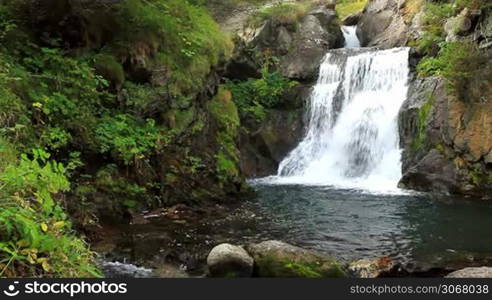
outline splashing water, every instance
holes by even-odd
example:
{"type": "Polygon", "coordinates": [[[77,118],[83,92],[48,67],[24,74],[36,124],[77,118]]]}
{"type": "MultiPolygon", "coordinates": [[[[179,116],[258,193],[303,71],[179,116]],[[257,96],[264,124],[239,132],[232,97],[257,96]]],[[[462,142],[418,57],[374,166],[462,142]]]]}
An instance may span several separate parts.
{"type": "Polygon", "coordinates": [[[359,48],[360,46],[360,42],[358,38],[357,37],[356,32],[357,26],[341,26],[342,32],[344,36],[345,40],[345,48],[359,48]]]}
{"type": "Polygon", "coordinates": [[[305,137],[295,149],[280,163],[278,175],[267,180],[272,183],[323,185],[330,185],[379,191],[397,191],[397,184],[401,176],[401,155],[397,124],[398,111],[406,98],[409,69],[408,64],[409,48],[396,48],[388,50],[364,49],[331,50],[327,55],[320,68],[320,74],[311,96],[308,114],[308,124],[305,137]]]}

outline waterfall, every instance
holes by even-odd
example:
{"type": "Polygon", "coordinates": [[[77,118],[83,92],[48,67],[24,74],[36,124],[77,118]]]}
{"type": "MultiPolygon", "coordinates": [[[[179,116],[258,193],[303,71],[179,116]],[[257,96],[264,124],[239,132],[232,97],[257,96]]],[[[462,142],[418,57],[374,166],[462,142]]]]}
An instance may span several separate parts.
{"type": "MultiPolygon", "coordinates": [[[[300,143],[279,165],[278,175],[268,180],[279,183],[328,185],[375,190],[395,190],[401,175],[401,155],[397,123],[398,111],[406,98],[409,69],[408,64],[409,48],[396,48],[388,50],[380,50],[369,48],[331,50],[326,56],[320,67],[320,74],[311,96],[306,118],[307,124],[305,136],[300,143]]],[[[346,40],[347,47],[356,46],[352,40],[346,40]]],[[[344,29],[345,34],[352,33],[344,29]]]]}
{"type": "Polygon", "coordinates": [[[345,48],[359,48],[360,46],[360,42],[358,38],[357,37],[356,32],[357,26],[341,26],[342,32],[344,36],[345,40],[345,48]]]}

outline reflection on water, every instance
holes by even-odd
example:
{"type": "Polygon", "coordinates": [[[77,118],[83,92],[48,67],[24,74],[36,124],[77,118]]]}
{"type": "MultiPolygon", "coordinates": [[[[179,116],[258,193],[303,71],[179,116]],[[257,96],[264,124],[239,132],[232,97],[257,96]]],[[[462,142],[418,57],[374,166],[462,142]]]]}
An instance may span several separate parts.
{"type": "Polygon", "coordinates": [[[452,260],[468,260],[471,255],[475,258],[492,257],[492,205],[463,199],[433,199],[427,195],[381,195],[369,194],[354,190],[331,189],[326,187],[285,185],[266,185],[256,184],[259,199],[257,204],[262,213],[271,216],[273,226],[269,226],[270,235],[303,246],[333,253],[337,256],[348,260],[388,255],[404,263],[413,261],[437,264],[452,260]]]}

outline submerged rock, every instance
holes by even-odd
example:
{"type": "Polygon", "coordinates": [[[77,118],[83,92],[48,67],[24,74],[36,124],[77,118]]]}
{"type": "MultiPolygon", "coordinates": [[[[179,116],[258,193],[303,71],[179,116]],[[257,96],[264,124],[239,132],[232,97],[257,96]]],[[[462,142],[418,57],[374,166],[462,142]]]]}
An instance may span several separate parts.
{"type": "Polygon", "coordinates": [[[301,277],[316,278],[327,277],[331,278],[340,277],[347,277],[347,275],[338,262],[330,256],[321,254],[314,251],[304,249],[279,241],[272,240],[250,245],[247,249],[249,253],[253,256],[255,263],[255,275],[261,277],[301,277]]]}
{"type": "Polygon", "coordinates": [[[446,276],[446,278],[492,278],[492,267],[468,267],[470,268],[465,268],[451,273],[446,276]]]}
{"type": "Polygon", "coordinates": [[[241,247],[225,243],[214,247],[207,257],[207,263],[211,277],[250,277],[253,272],[253,258],[241,247]]]}
{"type": "Polygon", "coordinates": [[[372,261],[368,260],[361,260],[353,262],[349,265],[348,269],[352,276],[359,278],[376,278],[384,276],[385,274],[389,274],[395,267],[394,262],[390,258],[386,257],[382,257],[372,261]]]}

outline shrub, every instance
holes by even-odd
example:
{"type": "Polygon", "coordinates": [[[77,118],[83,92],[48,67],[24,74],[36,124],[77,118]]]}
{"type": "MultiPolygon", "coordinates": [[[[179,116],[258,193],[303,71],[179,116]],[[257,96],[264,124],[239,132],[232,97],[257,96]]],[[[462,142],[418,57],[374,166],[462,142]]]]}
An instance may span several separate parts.
{"type": "Polygon", "coordinates": [[[269,72],[268,61],[262,69],[262,79],[251,79],[241,82],[230,82],[227,86],[232,92],[234,102],[235,102],[238,108],[241,118],[246,119],[251,119],[260,122],[266,117],[267,110],[273,108],[279,104],[282,98],[281,97],[285,91],[295,86],[297,82],[286,79],[279,72],[269,72]]]}
{"type": "Polygon", "coordinates": [[[123,161],[127,166],[138,160],[142,159],[156,147],[159,136],[158,130],[155,126],[155,121],[151,119],[146,120],[146,122],[139,121],[130,115],[124,114],[113,116],[108,115],[102,118],[101,122],[96,130],[96,137],[100,145],[100,151],[103,153],[110,153],[115,159],[123,161]]]}
{"type": "Polygon", "coordinates": [[[69,189],[69,180],[64,176],[65,168],[60,164],[54,161],[49,161],[49,154],[41,150],[34,150],[30,159],[27,154],[22,155],[18,164],[12,164],[6,167],[0,175],[0,276],[15,277],[26,276],[85,277],[101,276],[93,264],[93,254],[88,249],[85,243],[74,236],[71,226],[63,210],[55,200],[55,195],[69,189]]]}
{"type": "Polygon", "coordinates": [[[449,88],[459,95],[466,89],[467,81],[473,74],[473,72],[479,69],[483,62],[482,56],[474,43],[468,43],[455,42],[451,43],[445,43],[441,45],[441,49],[437,57],[427,57],[422,60],[417,67],[420,76],[441,76],[448,79],[449,88]]]}

